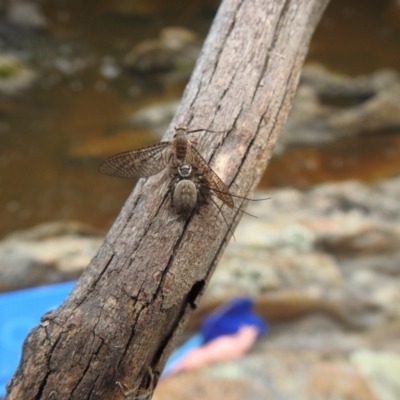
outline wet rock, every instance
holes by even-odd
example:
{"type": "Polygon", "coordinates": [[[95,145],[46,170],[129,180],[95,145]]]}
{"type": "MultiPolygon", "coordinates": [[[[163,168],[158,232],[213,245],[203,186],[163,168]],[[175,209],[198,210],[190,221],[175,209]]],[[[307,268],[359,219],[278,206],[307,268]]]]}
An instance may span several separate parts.
{"type": "Polygon", "coordinates": [[[172,118],[174,116],[179,104],[179,100],[175,100],[164,103],[157,104],[141,109],[136,112],[130,117],[129,121],[133,126],[140,127],[145,127],[157,133],[161,138],[167,129],[172,118]]]}
{"type": "Polygon", "coordinates": [[[369,99],[358,105],[346,110],[336,112],[329,116],[327,122],[329,127],[342,136],[349,136],[366,133],[370,133],[382,131],[400,127],[400,85],[397,81],[393,86],[377,90],[369,99]]]}
{"type": "Polygon", "coordinates": [[[42,224],[34,228],[13,234],[5,238],[0,244],[0,291],[8,291],[26,287],[64,281],[78,278],[97,251],[103,239],[102,235],[83,224],[71,222],[58,222],[54,223],[42,224]]]}
{"type": "Polygon", "coordinates": [[[46,18],[40,8],[38,2],[33,1],[21,0],[9,0],[6,4],[5,10],[5,14],[8,20],[16,24],[21,25],[32,28],[42,28],[46,27],[47,23],[46,18]]]}
{"type": "MultiPolygon", "coordinates": [[[[369,185],[353,182],[321,185],[307,191],[287,189],[269,191],[258,196],[272,198],[268,201],[251,203],[248,209],[257,219],[244,216],[235,233],[236,241],[229,244],[189,325],[189,329],[197,329],[202,317],[233,296],[248,295],[254,298],[256,312],[269,321],[270,329],[243,358],[213,365],[191,372],[184,372],[161,381],[154,396],[158,400],[172,398],[198,399],[200,395],[207,398],[230,399],[235,398],[264,399],[269,397],[302,400],[325,398],[368,400],[385,400],[397,390],[398,355],[400,351],[400,257],[399,244],[400,206],[400,177],[369,185]]],[[[102,242],[101,236],[84,226],[71,223],[53,223],[9,236],[0,245],[0,274],[7,273],[5,279],[0,275],[3,289],[30,281],[42,283],[79,275],[102,242]]]]}
{"type": "Polygon", "coordinates": [[[242,248],[231,245],[221,260],[222,266],[210,283],[208,294],[218,297],[237,294],[241,292],[256,295],[260,295],[272,290],[303,287],[303,288],[316,286],[330,288],[339,287],[343,284],[342,279],[337,263],[331,255],[318,252],[295,252],[288,254],[275,253],[261,248],[242,248]],[[266,268],[266,260],[268,260],[268,268],[266,268]]]}
{"type": "Polygon", "coordinates": [[[15,95],[19,93],[30,86],[34,82],[37,77],[36,73],[25,65],[22,61],[11,55],[0,53],[0,94],[9,95],[15,95]]]}
{"type": "Polygon", "coordinates": [[[72,221],[56,221],[41,224],[29,229],[14,232],[7,236],[5,240],[22,241],[40,241],[52,238],[66,236],[75,236],[79,237],[94,236],[99,236],[100,232],[88,225],[80,222],[72,221]]]}
{"type": "Polygon", "coordinates": [[[351,356],[351,360],[353,363],[364,377],[369,387],[378,399],[387,400],[397,400],[400,396],[400,355],[395,353],[371,351],[371,350],[365,349],[354,351],[351,356]]]}
{"type": "Polygon", "coordinates": [[[48,265],[40,265],[28,254],[19,248],[2,244],[0,247],[0,292],[18,289],[19,288],[34,286],[42,283],[41,277],[43,276],[43,269],[52,268],[48,265]]]}
{"type": "MultiPolygon", "coordinates": [[[[395,349],[390,350],[394,340],[381,344],[385,350],[378,352],[365,349],[376,347],[377,341],[367,332],[344,329],[328,316],[320,315],[310,315],[280,324],[272,323],[268,333],[259,340],[246,356],[232,361],[210,365],[194,371],[184,372],[160,381],[154,397],[159,400],[173,398],[197,399],[202,390],[206,390],[209,398],[213,398],[214,385],[221,384],[223,388],[228,382],[239,382],[235,388],[242,398],[251,399],[282,398],[291,400],[327,399],[382,400],[398,398],[384,396],[397,394],[399,357],[395,349]],[[378,384],[378,391],[370,382],[378,384]]],[[[218,394],[218,399],[231,399],[233,394],[227,392],[218,394]]]]}
{"type": "Polygon", "coordinates": [[[149,73],[164,72],[173,70],[188,78],[198,57],[201,47],[201,42],[195,33],[187,29],[179,27],[170,27],[162,30],[158,39],[149,39],[144,41],[136,46],[125,56],[123,64],[129,70],[136,73],[149,73]]]}
{"type": "MultiPolygon", "coordinates": [[[[400,82],[398,74],[389,70],[381,70],[367,76],[352,78],[337,76],[320,67],[314,66],[309,66],[304,69],[301,83],[298,89],[289,118],[275,148],[275,157],[281,154],[287,149],[301,144],[311,146],[324,144],[366,134],[375,135],[400,128],[400,82]]],[[[129,119],[129,123],[136,127],[146,127],[161,136],[165,131],[173,116],[180,100],[173,100],[144,108],[134,113],[129,119]]],[[[311,157],[310,161],[304,160],[301,166],[309,172],[300,172],[300,175],[306,175],[317,168],[326,169],[325,173],[329,176],[342,168],[343,160],[332,160],[332,164],[325,165],[318,161],[318,157],[311,157]]],[[[356,152],[353,159],[357,159],[356,152]]]]}
{"type": "Polygon", "coordinates": [[[398,73],[390,70],[379,70],[369,75],[352,78],[336,75],[317,65],[309,65],[304,68],[299,86],[288,121],[282,132],[275,150],[276,155],[283,152],[286,148],[298,144],[319,144],[364,134],[377,134],[381,132],[400,128],[400,79],[398,73]]]}
{"type": "Polygon", "coordinates": [[[340,400],[379,400],[371,391],[355,367],[349,362],[339,359],[324,359],[318,351],[306,350],[295,352],[275,350],[261,353],[257,345],[251,354],[239,360],[206,367],[196,371],[185,372],[161,381],[157,387],[153,398],[160,400],[173,398],[191,400],[202,398],[219,399],[224,400],[240,398],[253,400],[278,399],[295,400],[328,399],[332,398],[340,400]],[[202,397],[203,392],[207,395],[202,397]]]}
{"type": "MultiPolygon", "coordinates": [[[[236,400],[249,399],[249,392],[252,386],[250,382],[237,374],[233,377],[217,376],[213,376],[209,373],[207,373],[207,369],[203,369],[198,372],[191,372],[179,375],[171,379],[162,380],[155,392],[153,399],[158,400],[174,399],[178,400],[189,399],[223,399],[236,400]]],[[[260,394],[263,394],[264,399],[268,398],[269,391],[262,390],[260,394]]]]}
{"type": "Polygon", "coordinates": [[[107,56],[102,59],[102,60],[100,68],[100,72],[102,76],[106,79],[110,80],[115,79],[120,75],[120,69],[116,61],[113,57],[107,56]]]}
{"type": "Polygon", "coordinates": [[[339,400],[353,399],[362,400],[380,400],[371,391],[363,378],[354,367],[354,366],[345,361],[335,360],[321,360],[313,365],[306,379],[306,384],[304,388],[304,398],[309,399],[315,398],[320,399],[332,397],[339,400]]]}
{"type": "Polygon", "coordinates": [[[395,71],[389,70],[380,70],[365,76],[360,76],[355,78],[351,78],[331,72],[320,65],[307,65],[302,74],[301,79],[301,84],[305,86],[313,88],[319,99],[323,102],[329,105],[338,105],[336,106],[356,104],[366,100],[372,97],[378,92],[386,90],[399,83],[399,76],[395,71]]]}
{"type": "Polygon", "coordinates": [[[235,233],[236,242],[230,243],[224,254],[204,296],[198,312],[204,307],[208,311],[234,295],[249,295],[255,297],[259,309],[270,320],[286,319],[312,312],[322,312],[327,313],[347,326],[360,329],[387,323],[391,320],[399,318],[400,300],[396,293],[400,284],[399,246],[400,242],[400,208],[398,193],[400,186],[400,177],[370,186],[356,182],[322,185],[303,192],[292,189],[277,190],[262,194],[262,197],[272,197],[268,202],[255,202],[249,205],[248,211],[257,217],[256,221],[245,215],[235,233]]]}

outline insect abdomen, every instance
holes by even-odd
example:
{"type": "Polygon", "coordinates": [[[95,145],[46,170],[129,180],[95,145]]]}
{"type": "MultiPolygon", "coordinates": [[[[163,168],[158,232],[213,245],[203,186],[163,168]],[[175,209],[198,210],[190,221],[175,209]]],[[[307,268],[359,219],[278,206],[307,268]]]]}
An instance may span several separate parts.
{"type": "Polygon", "coordinates": [[[190,215],[197,203],[197,190],[195,184],[190,180],[185,179],[178,182],[175,187],[173,195],[173,203],[177,213],[182,216],[186,217],[190,215]]]}

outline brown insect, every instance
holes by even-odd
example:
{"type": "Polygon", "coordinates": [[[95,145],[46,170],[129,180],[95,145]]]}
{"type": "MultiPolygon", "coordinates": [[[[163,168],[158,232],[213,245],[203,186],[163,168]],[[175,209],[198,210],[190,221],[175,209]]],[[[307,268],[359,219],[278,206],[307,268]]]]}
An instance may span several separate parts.
{"type": "Polygon", "coordinates": [[[176,126],[173,139],[139,149],[128,151],[111,156],[100,164],[99,171],[104,174],[124,178],[134,178],[147,177],[157,174],[168,166],[173,180],[171,186],[172,202],[176,208],[178,213],[185,216],[189,215],[196,205],[201,203],[206,191],[212,190],[218,198],[230,208],[234,208],[233,198],[227,187],[203,158],[195,147],[195,143],[187,138],[187,134],[197,132],[202,130],[189,131],[185,126],[176,126]]]}
{"type": "Polygon", "coordinates": [[[177,167],[177,172],[170,186],[171,198],[171,203],[175,208],[178,214],[185,217],[189,216],[195,207],[200,203],[198,199],[200,191],[200,186],[194,183],[192,172],[192,166],[188,164],[182,164],[177,167]]]}

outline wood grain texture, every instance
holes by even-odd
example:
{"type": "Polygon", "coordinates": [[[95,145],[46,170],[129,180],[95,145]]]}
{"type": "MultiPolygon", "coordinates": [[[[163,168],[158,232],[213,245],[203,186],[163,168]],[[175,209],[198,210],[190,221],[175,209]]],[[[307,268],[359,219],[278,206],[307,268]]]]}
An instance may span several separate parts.
{"type": "MultiPolygon", "coordinates": [[[[59,309],[44,316],[40,325],[30,333],[25,343],[21,364],[9,385],[7,400],[32,399],[114,399],[133,398],[156,383],[149,382],[149,368],[157,377],[205,287],[231,234],[214,204],[207,204],[187,219],[179,218],[171,207],[168,189],[170,178],[166,172],[140,181],[127,201],[99,251],[68,298],[59,309]],[[117,384],[118,380],[125,388],[136,389],[127,398],[117,384]]],[[[184,124],[191,129],[206,128],[224,134],[206,133],[194,134],[198,150],[233,193],[242,196],[250,196],[265,169],[279,132],[285,123],[311,37],[328,0],[223,0],[180,106],[165,140],[171,139],[173,125],[184,124]]],[[[223,206],[225,218],[235,226],[241,216],[239,211],[223,206]]],[[[236,207],[242,207],[242,200],[235,199],[236,207]]]]}

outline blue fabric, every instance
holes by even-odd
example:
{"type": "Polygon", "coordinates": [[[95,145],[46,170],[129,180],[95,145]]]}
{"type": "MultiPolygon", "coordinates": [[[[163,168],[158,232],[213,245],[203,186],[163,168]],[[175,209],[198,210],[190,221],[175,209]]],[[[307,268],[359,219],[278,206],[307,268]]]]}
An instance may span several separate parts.
{"type": "Polygon", "coordinates": [[[258,338],[267,330],[267,322],[252,311],[253,301],[250,297],[238,297],[234,298],[217,309],[204,319],[200,329],[206,343],[222,335],[228,335],[236,333],[242,325],[249,325],[257,327],[259,331],[258,338]]]}
{"type": "Polygon", "coordinates": [[[5,396],[5,388],[8,381],[14,373],[19,363],[23,342],[31,329],[40,323],[41,315],[58,307],[71,291],[74,286],[76,281],[26,289],[0,294],[0,397],[5,396]]]}
{"type": "Polygon", "coordinates": [[[162,373],[162,377],[166,376],[184,357],[190,351],[201,346],[206,343],[222,335],[228,335],[236,333],[242,325],[248,325],[254,326],[259,329],[258,338],[267,331],[267,322],[252,311],[253,301],[250,297],[236,297],[217,309],[204,319],[200,329],[201,333],[196,334],[173,352],[168,360],[162,373]]]}
{"type": "Polygon", "coordinates": [[[183,344],[176,349],[170,356],[168,359],[163,371],[162,376],[167,375],[184,356],[193,349],[201,346],[204,342],[204,337],[200,334],[195,334],[183,344]]]}
{"type": "MultiPolygon", "coordinates": [[[[76,282],[69,282],[22,290],[0,294],[0,397],[4,396],[6,384],[13,374],[19,363],[23,341],[31,329],[39,324],[42,315],[48,311],[52,310],[59,306],[71,291],[76,282]]],[[[233,299],[216,310],[205,318],[201,326],[201,332],[195,335],[176,350],[172,354],[168,361],[164,370],[163,375],[167,373],[190,351],[219,336],[236,333],[242,325],[249,325],[256,326],[259,330],[259,336],[263,334],[267,328],[266,322],[252,311],[253,302],[251,298],[244,297],[233,299]]]]}

